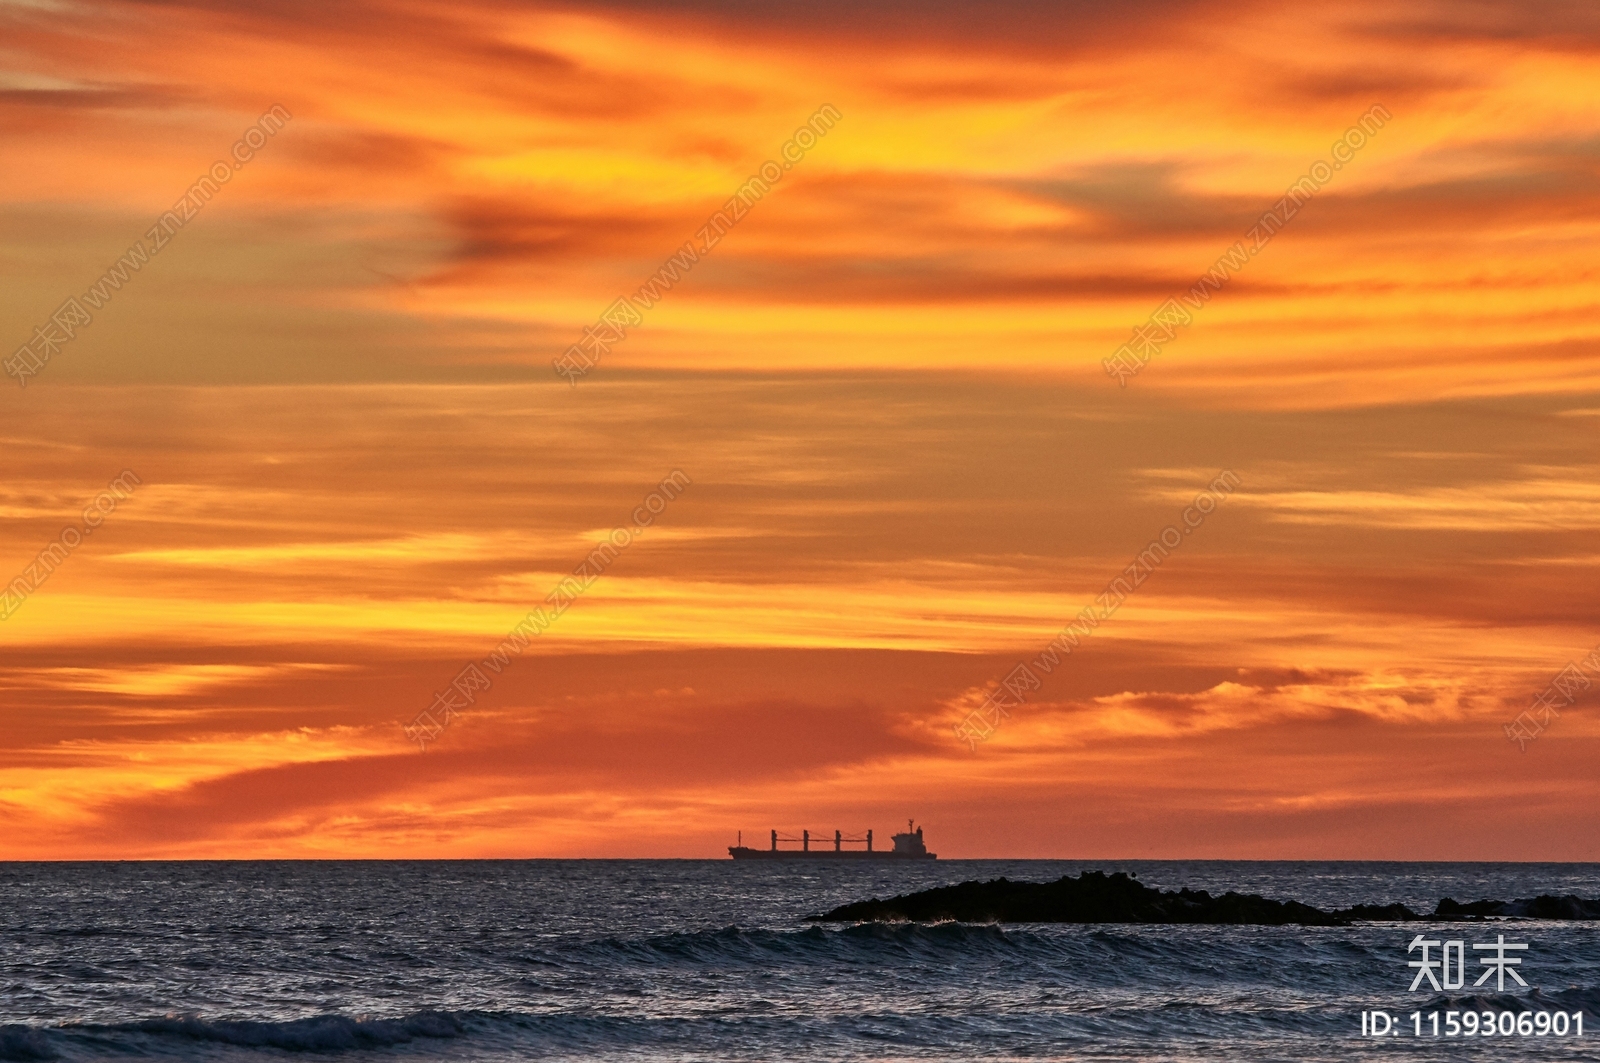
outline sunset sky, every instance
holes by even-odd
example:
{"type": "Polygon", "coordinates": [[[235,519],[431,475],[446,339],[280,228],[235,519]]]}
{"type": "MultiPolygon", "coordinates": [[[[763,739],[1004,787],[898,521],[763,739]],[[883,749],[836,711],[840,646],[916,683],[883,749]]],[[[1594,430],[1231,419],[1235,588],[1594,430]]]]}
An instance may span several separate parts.
{"type": "Polygon", "coordinates": [[[1600,641],[1600,14],[1593,2],[1283,3],[604,3],[0,0],[0,359],[90,288],[218,163],[227,178],[36,372],[0,381],[0,581],[17,579],[124,469],[139,485],[0,625],[0,859],[717,856],[742,832],[893,831],[914,815],[941,857],[1600,859],[1600,672],[1523,752],[1502,727],[1600,641]],[[1240,484],[976,751],[952,732],[988,684],[1034,656],[1225,469],[1240,484]],[[424,753],[402,730],[467,664],[481,660],[676,469],[691,483],[424,753]],[[840,116],[574,386],[551,367],[618,299],[635,294],[824,106],[840,116]],[[1162,303],[1185,295],[1238,242],[1253,252],[1124,387],[1103,364],[1162,303]],[[1258,249],[1248,234],[1313,167],[1330,175],[1258,249]],[[274,107],[289,116],[241,165],[232,147],[274,107]],[[1332,147],[1376,107],[1386,116],[1352,153],[1332,147]]]}

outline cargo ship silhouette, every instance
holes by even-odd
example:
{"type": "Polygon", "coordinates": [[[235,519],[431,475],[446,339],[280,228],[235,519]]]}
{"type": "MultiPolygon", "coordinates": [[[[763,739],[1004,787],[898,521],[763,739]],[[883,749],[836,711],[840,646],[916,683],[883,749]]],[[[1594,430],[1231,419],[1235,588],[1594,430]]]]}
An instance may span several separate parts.
{"type": "MultiPolygon", "coordinates": [[[[848,837],[836,830],[833,835],[831,848],[812,848],[813,838],[807,829],[800,837],[782,836],[775,830],[771,831],[769,849],[755,849],[742,846],[742,831],[739,837],[740,844],[729,848],[729,855],[736,860],[790,860],[795,859],[854,860],[935,860],[937,855],[926,850],[921,829],[909,820],[907,832],[892,835],[893,850],[876,850],[873,846],[873,832],[869,829],[864,836],[848,837]],[[800,843],[799,849],[780,849],[780,842],[800,843]],[[845,849],[845,844],[864,844],[865,849],[845,849]]],[[[819,835],[818,842],[825,845],[826,837],[819,835]]]]}

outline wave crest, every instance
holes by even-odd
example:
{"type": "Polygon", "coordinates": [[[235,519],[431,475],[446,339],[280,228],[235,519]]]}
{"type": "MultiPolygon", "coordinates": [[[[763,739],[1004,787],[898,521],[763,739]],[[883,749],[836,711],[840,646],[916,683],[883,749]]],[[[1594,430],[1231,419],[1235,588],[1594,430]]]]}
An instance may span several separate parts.
{"type": "Polygon", "coordinates": [[[59,1054],[53,1047],[44,1031],[19,1024],[0,1025],[0,1060],[27,1063],[32,1061],[57,1059],[59,1054]]]}
{"type": "Polygon", "coordinates": [[[281,1022],[245,1020],[206,1020],[191,1016],[146,1020],[125,1028],[148,1034],[186,1037],[196,1040],[248,1047],[269,1047],[295,1051],[333,1051],[394,1045],[410,1041],[419,1037],[446,1038],[459,1036],[465,1029],[454,1016],[438,1012],[421,1012],[396,1019],[353,1018],[340,1015],[325,1015],[281,1022]]]}

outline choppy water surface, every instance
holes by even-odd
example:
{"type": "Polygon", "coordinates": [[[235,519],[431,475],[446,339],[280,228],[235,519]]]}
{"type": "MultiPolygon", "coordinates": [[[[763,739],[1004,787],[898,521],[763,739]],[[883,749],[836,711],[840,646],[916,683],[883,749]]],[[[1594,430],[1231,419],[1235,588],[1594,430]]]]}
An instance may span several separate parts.
{"type": "Polygon", "coordinates": [[[1600,925],[1529,922],[1324,928],[1120,926],[816,925],[803,918],[841,903],[977,878],[1049,879],[1086,869],[1131,870],[1150,886],[1240,890],[1327,907],[1399,901],[1426,912],[1444,895],[1463,900],[1571,893],[1600,897],[1600,865],[1159,862],[945,861],[921,865],[794,866],[707,861],[476,861],[444,862],[0,864],[0,1060],[121,1058],[282,1059],[291,1055],[396,1060],[651,1059],[804,1059],[1339,1060],[1398,1055],[1414,1059],[1600,1059],[1600,925]],[[1586,1037],[1413,1038],[1411,1011],[1584,1011],[1586,1037]],[[1467,940],[1471,971],[1463,991],[1409,993],[1406,945],[1417,931],[1467,940]],[[1500,994],[1470,987],[1482,968],[1469,945],[1501,935],[1530,945],[1521,969],[1531,988],[1500,994]],[[1361,1037],[1361,1012],[1383,1008],[1398,1017],[1405,1036],[1361,1037]]]}

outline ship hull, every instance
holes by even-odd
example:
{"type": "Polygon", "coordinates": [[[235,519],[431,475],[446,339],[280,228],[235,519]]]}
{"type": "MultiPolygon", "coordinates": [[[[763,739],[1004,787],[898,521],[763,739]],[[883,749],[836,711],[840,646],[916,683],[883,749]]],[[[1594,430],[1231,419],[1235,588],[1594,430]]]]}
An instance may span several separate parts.
{"type": "Polygon", "coordinates": [[[755,849],[729,846],[729,854],[735,860],[834,860],[857,861],[861,860],[876,861],[921,861],[938,859],[935,853],[903,853],[890,851],[836,850],[783,850],[755,849]]]}

